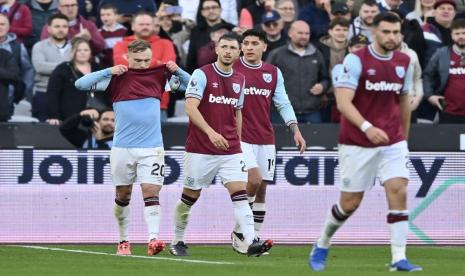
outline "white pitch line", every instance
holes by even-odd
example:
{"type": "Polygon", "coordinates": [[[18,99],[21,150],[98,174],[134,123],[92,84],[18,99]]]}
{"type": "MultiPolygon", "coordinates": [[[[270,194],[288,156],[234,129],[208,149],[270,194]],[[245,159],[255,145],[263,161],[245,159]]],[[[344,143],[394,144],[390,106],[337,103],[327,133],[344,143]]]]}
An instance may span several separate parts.
{"type": "Polygon", "coordinates": [[[151,256],[132,255],[122,256],[110,253],[92,251],[67,249],[50,247],[37,246],[15,245],[11,245],[12,247],[16,247],[34,249],[43,250],[56,251],[76,253],[111,256],[124,257],[141,259],[162,260],[178,262],[192,263],[203,264],[226,265],[234,265],[234,263],[230,262],[205,261],[180,258],[173,258],[156,256],[150,257],[151,256]]]}

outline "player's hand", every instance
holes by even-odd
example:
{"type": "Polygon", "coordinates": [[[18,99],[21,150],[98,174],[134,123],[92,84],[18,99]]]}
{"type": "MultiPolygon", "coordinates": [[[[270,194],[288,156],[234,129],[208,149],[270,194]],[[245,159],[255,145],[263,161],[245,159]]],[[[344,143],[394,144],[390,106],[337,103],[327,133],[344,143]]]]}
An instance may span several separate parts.
{"type": "Polygon", "coordinates": [[[128,67],[124,65],[118,65],[111,67],[111,71],[112,75],[120,75],[128,71],[128,67]]]}
{"type": "Polygon", "coordinates": [[[60,123],[61,123],[59,119],[47,119],[46,122],[51,125],[60,125],[60,123]]]}
{"type": "Polygon", "coordinates": [[[294,140],[296,144],[297,148],[298,147],[301,154],[305,151],[306,147],[306,142],[302,135],[300,131],[296,131],[294,134],[294,140]]]}
{"type": "Polygon", "coordinates": [[[428,98],[428,100],[432,105],[437,107],[442,111],[443,111],[443,107],[440,102],[440,100],[444,100],[446,98],[443,96],[433,95],[428,98]]]}
{"type": "Polygon", "coordinates": [[[382,129],[371,126],[371,127],[367,129],[366,134],[367,138],[374,144],[377,145],[384,144],[388,144],[389,142],[390,141],[388,136],[382,129]]]}
{"type": "Polygon", "coordinates": [[[95,109],[87,109],[80,112],[80,114],[81,118],[83,116],[89,116],[93,121],[97,120],[99,116],[99,112],[95,109]]]}
{"type": "Polygon", "coordinates": [[[217,148],[225,151],[228,150],[229,146],[228,141],[220,134],[214,131],[212,131],[212,132],[208,134],[208,136],[213,145],[217,148]]]}
{"type": "Polygon", "coordinates": [[[310,93],[314,95],[319,95],[323,93],[323,85],[319,83],[315,84],[310,90],[310,93]]]}
{"type": "Polygon", "coordinates": [[[417,109],[420,103],[421,99],[422,98],[416,97],[410,97],[410,110],[413,111],[417,109]]]}
{"type": "Polygon", "coordinates": [[[167,69],[172,73],[175,73],[179,68],[179,67],[176,63],[172,61],[168,61],[166,64],[167,69]]]}

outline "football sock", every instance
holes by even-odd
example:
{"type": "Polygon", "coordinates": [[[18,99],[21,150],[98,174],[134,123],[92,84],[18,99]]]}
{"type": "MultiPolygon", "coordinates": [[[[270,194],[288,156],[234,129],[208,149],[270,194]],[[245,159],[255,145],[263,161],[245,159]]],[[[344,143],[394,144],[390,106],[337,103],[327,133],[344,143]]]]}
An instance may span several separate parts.
{"type": "Polygon", "coordinates": [[[330,244],[330,240],[335,233],[343,224],[351,214],[344,212],[338,203],[332,206],[331,210],[329,211],[325,220],[324,226],[321,234],[317,242],[318,248],[329,248],[330,244]]]}
{"type": "Polygon", "coordinates": [[[235,219],[237,224],[239,225],[245,241],[247,245],[252,244],[254,237],[254,224],[252,211],[249,206],[247,199],[246,192],[245,190],[242,190],[231,194],[231,198],[233,205],[235,219]]]}
{"type": "MultiPolygon", "coordinates": [[[[255,199],[255,196],[247,196],[248,203],[250,208],[252,209],[255,199]]],[[[234,230],[233,231],[237,233],[241,233],[241,229],[239,224],[237,222],[234,227],[234,230]]]]}
{"type": "Polygon", "coordinates": [[[145,221],[147,225],[149,234],[149,241],[153,239],[158,239],[161,215],[161,208],[159,202],[159,197],[157,196],[153,196],[155,197],[150,197],[144,198],[144,205],[145,203],[144,211],[144,215],[145,221]]]}
{"type": "Polygon", "coordinates": [[[122,201],[118,199],[115,199],[115,204],[113,208],[113,212],[116,219],[119,231],[119,242],[126,241],[128,241],[128,230],[129,218],[130,210],[128,204],[129,206],[129,201],[122,201]]]}
{"type": "Polygon", "coordinates": [[[259,237],[259,233],[263,224],[266,212],[266,210],[265,203],[259,203],[255,202],[252,209],[254,220],[255,237],[257,238],[259,237]]]}
{"type": "Polygon", "coordinates": [[[186,195],[182,194],[181,200],[177,204],[175,208],[174,218],[175,226],[175,235],[172,244],[176,244],[181,241],[185,242],[184,241],[185,230],[187,226],[191,208],[197,200],[197,198],[193,198],[186,195]]]}
{"type": "Polygon", "coordinates": [[[389,210],[387,217],[387,222],[389,227],[391,239],[390,240],[391,245],[392,263],[395,263],[403,259],[406,259],[406,249],[408,229],[408,210],[389,210]]]}

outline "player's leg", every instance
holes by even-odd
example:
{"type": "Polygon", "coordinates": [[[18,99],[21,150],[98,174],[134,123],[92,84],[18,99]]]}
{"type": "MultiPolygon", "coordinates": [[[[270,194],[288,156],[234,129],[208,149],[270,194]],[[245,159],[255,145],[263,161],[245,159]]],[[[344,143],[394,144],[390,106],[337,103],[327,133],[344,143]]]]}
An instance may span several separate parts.
{"type": "Polygon", "coordinates": [[[423,269],[419,266],[413,265],[407,259],[406,254],[406,250],[408,230],[407,190],[409,172],[407,167],[408,159],[408,151],[406,142],[400,142],[387,147],[382,151],[383,155],[382,161],[379,167],[379,176],[385,188],[389,211],[387,215],[387,221],[390,231],[391,254],[392,254],[391,270],[410,271],[417,271],[423,269]]]}
{"type": "Polygon", "coordinates": [[[176,205],[174,212],[174,238],[170,247],[170,253],[177,256],[187,256],[188,254],[185,242],[185,231],[188,223],[191,210],[192,207],[200,196],[202,188],[206,188],[212,181],[217,172],[219,164],[218,160],[216,156],[186,152],[184,155],[184,173],[185,177],[184,182],[184,186],[181,198],[176,205]]]}
{"type": "Polygon", "coordinates": [[[272,241],[267,240],[263,241],[254,240],[255,236],[253,217],[253,215],[248,203],[246,190],[247,172],[242,154],[233,154],[235,155],[222,156],[222,161],[218,173],[229,193],[233,204],[234,214],[236,222],[240,227],[244,238],[244,242],[248,245],[247,255],[252,256],[259,256],[268,251],[272,246],[272,241]]]}
{"type": "Polygon", "coordinates": [[[119,234],[119,242],[117,252],[120,255],[130,255],[131,253],[130,245],[128,239],[128,230],[130,209],[129,208],[129,203],[131,198],[132,188],[132,183],[134,183],[136,174],[134,161],[128,152],[129,149],[113,147],[110,154],[110,160],[113,183],[116,185],[115,200],[115,204],[113,208],[113,212],[118,226],[119,234]]]}
{"type": "Polygon", "coordinates": [[[309,265],[313,270],[320,271],[325,269],[327,256],[330,245],[331,239],[336,232],[353,213],[358,207],[362,199],[365,191],[371,189],[375,181],[376,171],[380,159],[377,148],[369,149],[355,146],[339,145],[339,156],[340,174],[341,182],[339,187],[341,192],[338,203],[332,206],[326,216],[322,231],[310,254],[309,261],[309,265]]]}
{"type": "Polygon", "coordinates": [[[201,193],[201,189],[194,190],[184,187],[183,190],[180,201],[176,204],[174,214],[174,238],[171,244],[170,249],[170,253],[177,256],[188,256],[187,248],[188,248],[185,242],[185,231],[189,221],[190,212],[192,207],[199,198],[201,193]]]}
{"type": "Polygon", "coordinates": [[[257,239],[260,235],[260,232],[265,218],[266,212],[266,204],[265,206],[266,198],[267,181],[262,181],[258,189],[256,194],[255,201],[252,207],[252,210],[254,218],[254,221],[255,235],[257,239]]]}
{"type": "Polygon", "coordinates": [[[131,154],[137,158],[137,182],[141,183],[141,187],[144,204],[144,217],[149,233],[147,254],[151,256],[163,251],[165,246],[164,242],[159,239],[159,232],[161,217],[161,208],[159,198],[159,194],[164,181],[164,149],[160,147],[155,148],[145,148],[131,149],[131,154]]]}

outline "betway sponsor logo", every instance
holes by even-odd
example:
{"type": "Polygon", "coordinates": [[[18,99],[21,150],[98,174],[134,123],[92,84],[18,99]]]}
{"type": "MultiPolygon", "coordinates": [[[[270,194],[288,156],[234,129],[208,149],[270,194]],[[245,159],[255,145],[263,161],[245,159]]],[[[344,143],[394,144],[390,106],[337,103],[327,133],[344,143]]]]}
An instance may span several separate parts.
{"type": "Polygon", "coordinates": [[[368,91],[385,91],[390,92],[388,91],[396,92],[400,92],[401,88],[402,88],[402,84],[398,83],[390,83],[385,81],[377,82],[373,83],[368,80],[366,80],[365,85],[365,89],[368,91]]]}
{"type": "Polygon", "coordinates": [[[262,95],[268,98],[271,93],[271,90],[269,89],[261,89],[254,87],[244,88],[244,94],[247,95],[262,95]]]}
{"type": "Polygon", "coordinates": [[[238,99],[234,98],[230,98],[223,96],[215,96],[211,94],[209,96],[209,101],[210,103],[214,103],[223,104],[232,105],[236,106],[238,102],[238,99]]]}
{"type": "Polygon", "coordinates": [[[465,75],[465,68],[461,67],[456,67],[458,68],[450,68],[449,70],[449,74],[452,75],[465,75]]]}

